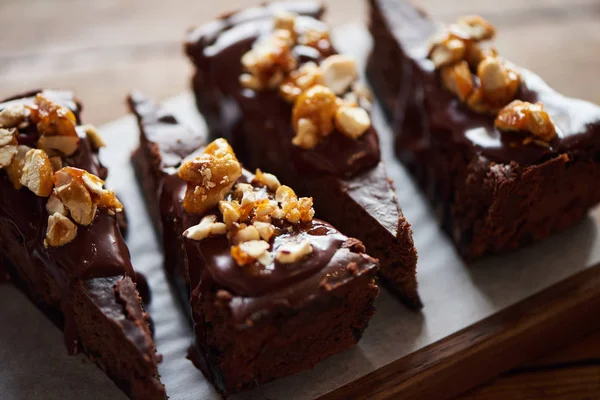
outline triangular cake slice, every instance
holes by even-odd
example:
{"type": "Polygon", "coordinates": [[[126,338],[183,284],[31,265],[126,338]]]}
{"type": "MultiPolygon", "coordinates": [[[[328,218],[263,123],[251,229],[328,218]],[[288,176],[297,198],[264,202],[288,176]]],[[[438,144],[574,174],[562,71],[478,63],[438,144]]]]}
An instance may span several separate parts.
{"type": "Polygon", "coordinates": [[[328,27],[319,19],[324,10],[320,4],[311,2],[295,4],[275,2],[226,15],[212,23],[190,31],[186,44],[186,52],[196,68],[193,80],[193,88],[199,110],[205,116],[213,137],[222,136],[228,138],[247,166],[271,171],[285,181],[293,183],[299,193],[313,195],[318,213],[343,231],[361,240],[372,255],[381,261],[380,279],[413,308],[422,306],[417,291],[416,267],[417,257],[410,226],[400,210],[395,193],[380,157],[378,136],[370,121],[370,92],[359,82],[356,62],[352,58],[337,53],[330,42],[328,27]]]}
{"type": "Polygon", "coordinates": [[[165,390],[159,379],[157,365],[160,359],[153,341],[147,315],[136,287],[136,277],[130,261],[129,251],[121,234],[117,219],[122,206],[114,194],[103,186],[107,171],[99,162],[97,154],[103,143],[96,130],[90,125],[81,125],[79,104],[70,92],[35,91],[0,102],[0,262],[7,270],[13,282],[64,331],[65,344],[71,355],[83,351],[123,390],[133,399],[166,399],[165,390]]]}
{"type": "Polygon", "coordinates": [[[468,262],[486,254],[506,252],[540,240],[570,227],[583,218],[600,199],[600,169],[598,163],[600,152],[600,108],[585,101],[568,98],[555,92],[538,76],[505,60],[491,42],[496,32],[491,24],[479,16],[465,16],[445,28],[407,1],[393,0],[372,0],[370,29],[374,44],[367,71],[371,82],[394,126],[396,152],[431,201],[444,227],[451,236],[459,253],[468,262]]]}
{"type": "Polygon", "coordinates": [[[191,358],[220,392],[226,395],[310,368],[323,359],[353,346],[361,337],[374,311],[374,301],[380,291],[374,282],[378,262],[366,254],[360,241],[346,236],[331,225],[314,217],[311,198],[297,196],[291,188],[282,184],[274,175],[258,170],[253,174],[243,169],[226,140],[220,138],[205,146],[200,143],[203,136],[188,130],[171,114],[137,93],[128,100],[133,112],[137,115],[141,132],[140,147],[134,154],[133,161],[149,207],[162,237],[165,254],[165,266],[172,281],[178,281],[191,306],[195,331],[195,347],[191,358]]]}

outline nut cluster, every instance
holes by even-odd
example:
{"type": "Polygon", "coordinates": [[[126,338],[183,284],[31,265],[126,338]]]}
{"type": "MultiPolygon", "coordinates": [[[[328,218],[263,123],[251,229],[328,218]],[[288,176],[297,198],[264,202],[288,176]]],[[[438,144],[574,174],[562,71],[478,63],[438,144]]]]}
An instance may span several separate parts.
{"type": "MultiPolygon", "coordinates": [[[[44,243],[45,247],[59,247],[71,242],[77,235],[77,224],[86,226],[93,222],[98,208],[108,209],[110,212],[121,211],[123,207],[113,192],[103,188],[104,181],[92,174],[80,169],[69,167],[63,167],[63,158],[72,155],[77,151],[80,140],[76,128],[76,118],[71,110],[53,102],[40,93],[35,98],[31,107],[20,104],[10,106],[0,111],[0,168],[5,170],[10,181],[17,190],[25,186],[37,196],[47,197],[46,209],[49,215],[46,236],[44,243]],[[32,148],[18,143],[19,129],[24,129],[34,124],[38,133],[37,148],[32,148]]],[[[97,131],[91,126],[85,126],[84,130],[93,148],[103,147],[103,142],[97,131]]]]}
{"type": "Polygon", "coordinates": [[[293,128],[296,134],[292,141],[293,144],[304,149],[313,149],[323,138],[328,136],[336,129],[345,136],[355,140],[362,136],[371,126],[370,116],[365,109],[370,108],[371,100],[370,92],[357,82],[358,76],[356,61],[351,57],[337,54],[331,55],[331,45],[328,32],[311,29],[301,33],[296,32],[295,14],[287,13],[280,13],[275,16],[274,24],[275,30],[271,35],[258,41],[242,58],[242,64],[247,72],[239,77],[243,86],[255,90],[278,89],[280,96],[286,101],[294,104],[292,119],[293,128]],[[295,45],[315,47],[323,55],[329,55],[319,64],[312,62],[307,62],[299,66],[292,49],[295,45]]]}
{"type": "MultiPolygon", "coordinates": [[[[299,224],[312,221],[314,214],[312,198],[300,197],[289,187],[281,184],[275,176],[257,169],[255,176],[250,183],[240,182],[236,183],[237,178],[228,186],[217,190],[217,194],[200,208],[206,211],[218,204],[221,220],[214,214],[205,215],[198,224],[187,229],[183,234],[188,238],[199,241],[217,235],[225,235],[232,245],[231,254],[238,265],[243,266],[257,262],[265,266],[270,264],[274,259],[282,263],[294,263],[313,251],[310,243],[282,245],[274,254],[270,251],[272,239],[299,224]]],[[[223,159],[210,158],[203,164],[202,168],[213,170],[223,159]]],[[[229,146],[224,139],[218,139],[207,147],[204,154],[197,158],[203,158],[207,151],[211,153],[216,141],[220,141],[219,148],[229,146]]],[[[231,157],[235,160],[235,154],[231,151],[231,157]]],[[[187,165],[190,167],[200,163],[187,165]]]]}
{"type": "MultiPolygon", "coordinates": [[[[440,72],[441,81],[445,88],[451,92],[463,103],[473,111],[480,114],[497,115],[510,113],[514,106],[512,102],[520,88],[520,77],[518,73],[499,57],[496,50],[487,42],[495,37],[495,29],[489,22],[479,16],[466,16],[458,19],[456,24],[451,24],[442,36],[433,41],[429,54],[429,58],[440,72]]],[[[530,123],[510,126],[506,122],[507,118],[496,123],[497,129],[529,132],[538,139],[546,142],[551,140],[554,136],[554,127],[549,135],[546,123],[539,119],[530,123]]],[[[524,109],[522,104],[518,109],[524,109]]],[[[548,123],[552,124],[549,118],[548,123]]]]}

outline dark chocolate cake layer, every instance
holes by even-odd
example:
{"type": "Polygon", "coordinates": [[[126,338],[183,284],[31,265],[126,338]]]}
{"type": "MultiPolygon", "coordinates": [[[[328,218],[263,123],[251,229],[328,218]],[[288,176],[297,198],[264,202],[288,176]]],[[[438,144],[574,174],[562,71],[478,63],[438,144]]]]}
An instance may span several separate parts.
{"type": "MultiPolygon", "coordinates": [[[[232,393],[313,367],[318,362],[355,344],[360,338],[374,311],[373,303],[379,291],[374,282],[378,262],[366,255],[360,241],[346,237],[326,222],[308,217],[295,224],[276,218],[266,224],[275,233],[266,239],[274,254],[287,245],[305,241],[311,244],[312,252],[292,262],[280,262],[278,258],[242,265],[232,249],[236,236],[231,230],[227,236],[216,234],[200,239],[182,235],[200,227],[209,215],[214,215],[216,225],[220,209],[214,206],[201,213],[193,214],[185,210],[184,201],[188,183],[178,176],[178,167],[204,153],[203,137],[188,131],[170,114],[139,94],[130,96],[129,105],[138,118],[141,134],[140,147],[133,155],[134,165],[156,225],[161,232],[166,255],[165,267],[170,275],[177,275],[191,287],[191,302],[197,344],[192,357],[195,363],[223,394],[232,393]],[[169,249],[181,248],[180,257],[169,256],[169,249]]],[[[241,175],[236,182],[234,193],[240,185],[246,185],[262,205],[268,199],[274,202],[275,194],[265,186],[256,183],[257,176],[240,169],[241,175]]],[[[256,218],[259,212],[257,207],[252,215],[256,218]]],[[[240,247],[249,242],[240,242],[240,247]]]]}
{"type": "MultiPolygon", "coordinates": [[[[149,318],[143,309],[140,297],[136,289],[135,274],[131,265],[129,253],[120,231],[114,210],[99,206],[88,226],[78,225],[76,235],[70,242],[59,245],[50,244],[47,229],[49,223],[48,198],[36,195],[24,185],[17,190],[6,169],[0,169],[0,264],[4,265],[17,286],[64,331],[65,343],[70,354],[74,354],[82,350],[116,382],[127,394],[136,399],[166,399],[165,390],[158,377],[157,364],[160,360],[150,333],[149,318]]],[[[107,171],[98,161],[97,148],[93,148],[91,140],[80,134],[78,148],[71,156],[61,157],[61,165],[80,168],[104,179],[107,171]]],[[[79,132],[81,108],[69,92],[35,91],[0,102],[0,113],[17,104],[35,107],[35,96],[39,93],[47,99],[71,110],[76,119],[76,124],[79,132]]],[[[18,144],[35,148],[40,124],[23,122],[18,127],[18,144]]],[[[6,120],[0,118],[0,123],[5,124],[6,120]]],[[[75,214],[75,207],[70,211],[75,214]]]]}
{"type": "Polygon", "coordinates": [[[587,102],[568,98],[557,93],[533,72],[505,63],[520,75],[520,87],[513,98],[533,103],[541,102],[556,126],[556,137],[546,143],[524,142],[522,132],[504,132],[495,127],[495,116],[474,112],[444,87],[429,55],[432,35],[440,28],[423,12],[406,1],[372,0],[370,30],[375,42],[368,63],[367,72],[374,89],[394,127],[396,152],[431,201],[444,227],[452,237],[459,252],[469,262],[485,254],[513,250],[568,228],[581,219],[600,199],[598,158],[600,154],[600,108],[587,102]]]}
{"type": "MultiPolygon", "coordinates": [[[[305,149],[293,145],[292,104],[281,98],[276,89],[252,90],[239,83],[244,70],[240,59],[259,39],[263,39],[273,33],[273,17],[282,10],[297,14],[295,25],[298,32],[315,31],[327,31],[327,26],[318,19],[324,11],[321,5],[309,2],[300,7],[293,3],[268,3],[263,6],[229,14],[214,22],[191,31],[187,37],[186,51],[196,68],[192,84],[199,110],[206,118],[212,136],[229,138],[245,165],[271,171],[284,181],[293,183],[300,193],[313,195],[317,212],[345,232],[363,241],[371,254],[379,259],[381,264],[380,279],[412,307],[419,308],[421,304],[417,291],[416,270],[417,254],[413,244],[411,228],[401,212],[393,189],[380,158],[378,136],[372,126],[356,140],[334,131],[313,148],[305,149]]],[[[300,69],[306,64],[322,62],[326,57],[337,54],[327,39],[316,46],[296,45],[293,50],[300,69]]]]}

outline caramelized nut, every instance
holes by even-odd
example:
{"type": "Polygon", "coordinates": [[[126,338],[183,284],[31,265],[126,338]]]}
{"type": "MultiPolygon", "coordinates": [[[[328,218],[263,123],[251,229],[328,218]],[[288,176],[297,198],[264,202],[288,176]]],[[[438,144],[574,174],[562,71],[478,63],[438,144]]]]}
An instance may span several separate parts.
{"type": "Polygon", "coordinates": [[[78,136],[67,136],[53,135],[55,136],[42,135],[37,142],[37,147],[45,151],[50,157],[57,156],[69,156],[76,152],[79,146],[80,140],[78,136]]]}
{"type": "Polygon", "coordinates": [[[237,230],[233,236],[233,243],[237,244],[250,241],[260,240],[260,235],[256,227],[252,225],[248,226],[243,226],[238,230],[237,230]]]}
{"type": "Polygon", "coordinates": [[[31,149],[26,153],[23,165],[22,172],[20,179],[20,183],[24,186],[28,187],[35,195],[42,197],[48,197],[52,190],[53,183],[52,178],[53,172],[51,163],[46,153],[38,149],[31,149]]]}
{"type": "Polygon", "coordinates": [[[519,87],[520,79],[518,74],[505,66],[497,57],[488,57],[481,61],[477,69],[477,74],[480,80],[483,97],[492,105],[501,107],[509,103],[514,97],[519,87]]]}
{"type": "Polygon", "coordinates": [[[297,262],[301,260],[306,256],[313,252],[313,248],[308,239],[305,239],[299,242],[289,242],[282,245],[278,248],[275,258],[280,263],[286,264],[293,263],[297,262]]]}
{"type": "Polygon", "coordinates": [[[51,215],[57,213],[66,216],[68,215],[67,211],[64,205],[60,199],[54,194],[51,194],[46,204],[46,209],[49,215],[51,215]]]}
{"type": "Polygon", "coordinates": [[[257,183],[261,185],[265,186],[272,191],[276,191],[281,185],[278,179],[275,175],[268,173],[263,173],[260,169],[256,169],[255,176],[253,183],[257,183]]]}
{"type": "Polygon", "coordinates": [[[11,164],[18,151],[18,143],[16,137],[17,132],[16,129],[6,129],[0,128],[0,169],[7,167],[11,164]]]}
{"type": "Polygon", "coordinates": [[[304,118],[298,119],[296,134],[292,140],[292,144],[296,146],[300,147],[304,149],[310,149],[315,147],[319,143],[319,139],[318,128],[311,120],[304,118]]]}
{"type": "Polygon", "coordinates": [[[429,57],[433,63],[436,69],[456,62],[462,60],[465,54],[465,45],[463,41],[459,39],[451,37],[447,37],[441,41],[434,44],[430,50],[429,57]]]}
{"type": "Polygon", "coordinates": [[[475,41],[490,40],[495,36],[495,27],[479,15],[471,15],[469,16],[463,16],[457,20],[457,25],[450,26],[451,32],[462,39],[475,41]]]}
{"type": "Polygon", "coordinates": [[[313,208],[313,201],[312,197],[301,197],[298,201],[298,208],[300,212],[300,220],[303,222],[309,222],[313,219],[315,212],[313,208]]]}
{"type": "Polygon", "coordinates": [[[53,156],[55,157],[49,157],[54,173],[64,167],[63,166],[62,158],[58,156],[53,156]]]}
{"type": "Polygon", "coordinates": [[[329,135],[334,130],[333,122],[333,118],[338,107],[338,103],[336,95],[328,88],[322,85],[315,85],[302,93],[297,99],[293,109],[293,125],[297,133],[299,129],[299,121],[302,119],[307,119],[315,125],[319,134],[323,136],[329,135]]]}
{"type": "Polygon", "coordinates": [[[256,221],[252,223],[254,227],[255,227],[259,234],[261,239],[267,242],[274,236],[275,232],[275,227],[271,224],[267,222],[256,221]]]}
{"type": "Polygon", "coordinates": [[[118,212],[122,211],[123,206],[113,191],[104,188],[104,181],[95,175],[91,174],[86,171],[82,171],[81,178],[86,187],[89,191],[94,202],[101,208],[108,208],[113,209],[118,212]]]}
{"type": "Polygon", "coordinates": [[[100,134],[94,126],[90,124],[88,124],[81,127],[85,134],[87,139],[89,142],[93,150],[97,151],[98,150],[106,145],[100,134]]]}
{"type": "Polygon", "coordinates": [[[279,29],[289,31],[292,37],[295,37],[295,22],[297,14],[281,10],[280,10],[275,13],[274,20],[274,29],[277,30],[279,29]]]}
{"type": "Polygon", "coordinates": [[[362,136],[371,126],[371,121],[368,113],[363,108],[348,106],[341,106],[336,111],[334,120],[336,128],[343,134],[348,137],[355,140],[362,136]]]}
{"type": "Polygon", "coordinates": [[[77,223],[86,226],[91,224],[95,217],[97,206],[92,200],[91,194],[83,181],[82,176],[84,171],[74,168],[66,167],[54,173],[54,183],[56,188],[55,193],[70,212],[71,218],[77,223]]]}
{"type": "Polygon", "coordinates": [[[308,62],[304,64],[297,70],[292,71],[279,87],[279,92],[281,97],[292,104],[303,91],[317,84],[322,84],[323,80],[323,72],[315,62],[308,62]]]}
{"type": "Polygon", "coordinates": [[[77,234],[77,228],[75,224],[65,216],[59,213],[55,213],[48,216],[48,225],[46,235],[44,242],[45,247],[59,247],[67,244],[74,240],[77,234]]]}
{"type": "Polygon", "coordinates": [[[488,57],[497,57],[497,52],[495,48],[489,45],[487,46],[482,46],[482,44],[477,42],[467,42],[466,47],[465,60],[468,62],[469,66],[472,70],[476,71],[479,64],[483,60],[488,57]]]}
{"type": "Polygon", "coordinates": [[[323,77],[324,85],[333,91],[337,95],[343,94],[358,77],[358,73],[355,59],[345,55],[337,54],[327,57],[321,64],[321,68],[323,72],[323,77]]]}
{"type": "Polygon", "coordinates": [[[22,126],[20,125],[26,122],[29,116],[29,109],[22,104],[18,104],[7,107],[0,112],[0,128],[16,128],[22,126]]]}
{"type": "Polygon", "coordinates": [[[208,215],[203,217],[199,224],[191,227],[186,230],[183,234],[187,238],[198,241],[202,240],[210,236],[217,235],[222,235],[227,232],[227,228],[225,224],[217,221],[216,215],[208,215]]]}
{"type": "Polygon", "coordinates": [[[326,53],[331,50],[330,33],[326,30],[321,30],[310,28],[301,34],[298,38],[298,44],[318,49],[322,53],[326,53]]]}
{"type": "Polygon", "coordinates": [[[232,246],[230,251],[232,256],[238,265],[242,266],[250,264],[257,260],[263,265],[267,265],[272,261],[271,256],[268,250],[270,246],[266,241],[260,240],[253,240],[232,246]]]}
{"type": "Polygon", "coordinates": [[[30,120],[37,125],[39,135],[46,135],[51,136],[56,135],[77,137],[76,126],[76,118],[71,110],[53,102],[47,98],[42,93],[38,93],[34,100],[34,106],[30,107],[30,120]]]}
{"type": "Polygon", "coordinates": [[[242,85],[250,85],[249,88],[256,89],[258,86],[260,89],[273,88],[280,84],[283,79],[285,73],[289,72],[295,69],[297,65],[297,61],[292,51],[293,38],[289,30],[279,29],[274,31],[272,35],[256,42],[252,49],[245,53],[242,57],[241,62],[244,67],[255,80],[249,79],[248,77],[240,78],[242,85]]]}
{"type": "Polygon", "coordinates": [[[502,131],[515,131],[526,132],[545,142],[549,142],[556,137],[556,132],[555,127],[544,107],[542,103],[540,102],[534,104],[518,100],[514,100],[500,111],[495,121],[495,126],[502,131]]]}
{"type": "Polygon", "coordinates": [[[441,80],[445,88],[454,94],[464,103],[474,88],[474,84],[472,75],[467,62],[463,60],[452,65],[446,66],[441,68],[441,80]]]}
{"type": "Polygon", "coordinates": [[[17,142],[16,137],[17,133],[17,129],[6,129],[0,128],[0,147],[8,145],[15,145],[17,142]]]}
{"type": "Polygon", "coordinates": [[[239,202],[234,200],[235,201],[219,201],[219,209],[223,216],[223,220],[227,226],[231,226],[234,222],[238,222],[241,217],[241,208],[239,202]]]}
{"type": "Polygon", "coordinates": [[[486,114],[495,116],[501,107],[491,105],[483,96],[483,91],[480,86],[479,88],[476,88],[468,98],[466,103],[469,108],[473,111],[479,114],[486,114]]]}
{"type": "Polygon", "coordinates": [[[184,208],[191,213],[202,213],[218,204],[232,188],[236,181],[242,174],[241,166],[228,142],[223,139],[217,139],[207,146],[202,155],[186,162],[179,168],[178,176],[189,184],[184,198],[184,208]]]}
{"type": "Polygon", "coordinates": [[[17,152],[13,158],[12,162],[9,166],[5,168],[9,179],[13,185],[14,188],[18,190],[23,186],[20,182],[27,152],[32,149],[30,147],[23,145],[19,145],[17,148],[17,152]]]}

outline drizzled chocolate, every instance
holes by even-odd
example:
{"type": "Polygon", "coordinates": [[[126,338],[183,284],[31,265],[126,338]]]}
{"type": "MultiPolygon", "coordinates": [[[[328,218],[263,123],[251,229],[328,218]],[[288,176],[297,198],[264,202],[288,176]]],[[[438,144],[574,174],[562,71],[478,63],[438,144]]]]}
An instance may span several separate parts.
{"type": "Polygon", "coordinates": [[[418,148],[428,141],[443,143],[450,151],[472,150],[494,162],[507,163],[514,161],[522,165],[533,165],[550,159],[562,153],[572,153],[576,148],[580,150],[582,143],[600,140],[600,108],[588,102],[564,97],[553,90],[538,76],[528,70],[511,65],[521,76],[521,87],[514,98],[533,103],[542,102],[556,126],[557,136],[547,147],[532,143],[523,145],[523,134],[511,132],[501,132],[494,127],[494,117],[475,113],[443,87],[431,61],[427,58],[431,43],[431,37],[439,27],[423,13],[410,4],[398,1],[378,1],[380,7],[386,10],[380,14],[392,31],[395,39],[401,47],[402,57],[397,66],[402,77],[401,89],[395,101],[395,110],[390,109],[399,123],[397,148],[418,148]]]}
{"type": "MultiPolygon", "coordinates": [[[[315,147],[307,151],[291,144],[294,133],[291,121],[292,105],[283,100],[275,89],[257,91],[246,88],[240,84],[239,78],[243,71],[241,59],[256,41],[274,32],[272,21],[276,11],[282,9],[300,14],[296,19],[296,31],[300,33],[310,29],[322,31],[328,30],[326,25],[317,19],[323,12],[321,6],[314,3],[307,3],[303,5],[293,3],[288,5],[280,4],[267,5],[226,16],[216,22],[189,32],[185,50],[202,72],[195,78],[204,82],[210,82],[215,94],[218,93],[226,99],[233,99],[223,106],[223,112],[227,114],[226,123],[232,126],[238,125],[266,132],[276,140],[289,144],[283,148],[293,165],[301,171],[324,172],[347,177],[353,176],[371,168],[380,161],[380,157],[377,133],[372,127],[356,141],[337,132],[334,132],[325,138],[315,147]]],[[[293,52],[298,56],[299,66],[310,61],[318,63],[336,51],[330,47],[318,50],[312,47],[299,45],[294,47],[293,52]]],[[[233,137],[234,142],[252,139],[233,137]]]]}
{"type": "MultiPolygon", "coordinates": [[[[174,117],[166,114],[161,107],[153,105],[140,95],[130,97],[129,102],[133,112],[138,116],[144,153],[139,152],[133,157],[139,172],[147,168],[149,163],[160,169],[161,175],[153,186],[157,189],[162,221],[172,221],[180,237],[163,237],[164,243],[182,241],[185,248],[185,263],[189,269],[190,286],[195,296],[205,291],[223,289],[234,295],[230,308],[236,324],[244,325],[253,319],[263,318],[284,303],[294,308],[325,293],[320,284],[323,280],[331,284],[351,279],[353,275],[346,267],[353,262],[358,275],[378,267],[376,261],[361,252],[361,245],[352,246],[347,237],[325,222],[314,219],[310,222],[297,224],[273,221],[279,234],[271,239],[272,249],[276,250],[282,244],[304,238],[309,239],[314,251],[296,263],[282,264],[275,260],[266,266],[255,263],[241,266],[236,263],[230,252],[232,244],[225,235],[214,236],[198,241],[181,236],[186,229],[198,223],[203,215],[217,215],[220,221],[221,215],[217,207],[207,211],[202,215],[188,214],[182,205],[187,183],[178,177],[177,171],[164,165],[161,160],[164,153],[160,148],[169,148],[167,141],[178,148],[177,153],[185,151],[191,153],[183,159],[189,159],[201,154],[202,147],[194,149],[176,145],[177,141],[168,133],[176,127],[160,122],[159,116],[170,121],[177,121],[174,117]]],[[[251,183],[255,176],[245,170],[237,183],[251,183]]],[[[275,196],[263,187],[254,185],[256,196],[275,196]]],[[[196,135],[190,132],[189,137],[196,135]]]]}

